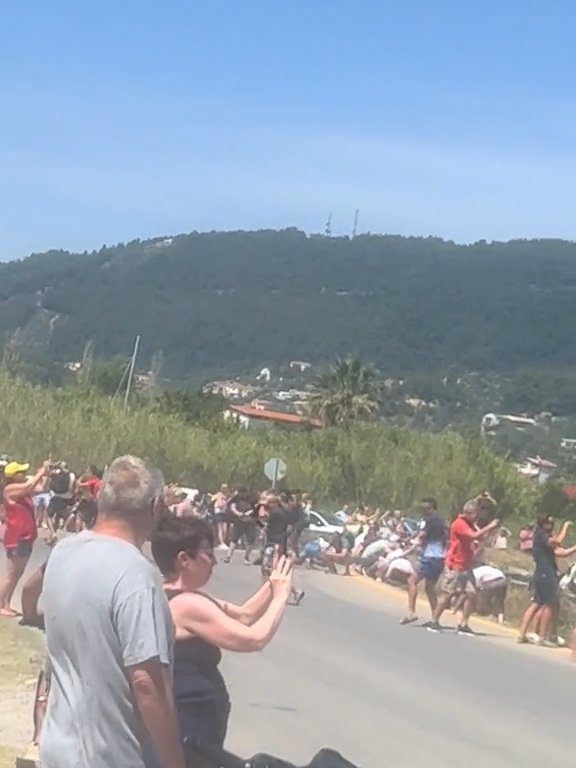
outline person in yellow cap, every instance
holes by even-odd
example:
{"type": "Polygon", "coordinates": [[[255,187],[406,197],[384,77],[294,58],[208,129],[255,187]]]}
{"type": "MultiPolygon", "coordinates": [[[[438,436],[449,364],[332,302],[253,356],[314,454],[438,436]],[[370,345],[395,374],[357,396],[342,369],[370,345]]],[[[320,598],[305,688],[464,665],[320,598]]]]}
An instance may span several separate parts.
{"type": "Polygon", "coordinates": [[[12,596],[29,560],[37,535],[37,528],[34,511],[33,495],[42,481],[46,481],[50,471],[50,462],[46,461],[31,478],[26,476],[31,465],[12,461],[5,466],[0,519],[3,529],[3,541],[6,554],[6,570],[0,585],[0,617],[15,617],[19,615],[11,606],[12,596]]]}

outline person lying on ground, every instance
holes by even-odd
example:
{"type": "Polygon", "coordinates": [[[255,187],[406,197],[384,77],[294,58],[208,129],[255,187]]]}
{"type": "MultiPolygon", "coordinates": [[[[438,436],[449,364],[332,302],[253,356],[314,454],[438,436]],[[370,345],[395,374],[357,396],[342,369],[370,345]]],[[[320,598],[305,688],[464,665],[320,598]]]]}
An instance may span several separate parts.
{"type": "Polygon", "coordinates": [[[262,650],[273,638],[283,617],[292,590],[292,560],[283,556],[275,563],[269,578],[251,598],[241,605],[213,598],[201,590],[209,583],[216,562],[214,551],[214,532],[209,524],[197,518],[179,518],[169,514],[162,516],[155,526],[151,539],[153,556],[165,579],[165,589],[176,631],[174,666],[174,687],[181,737],[200,738],[215,746],[222,747],[226,735],[230,706],[227,689],[219,669],[222,650],[247,653],[262,650]]]}

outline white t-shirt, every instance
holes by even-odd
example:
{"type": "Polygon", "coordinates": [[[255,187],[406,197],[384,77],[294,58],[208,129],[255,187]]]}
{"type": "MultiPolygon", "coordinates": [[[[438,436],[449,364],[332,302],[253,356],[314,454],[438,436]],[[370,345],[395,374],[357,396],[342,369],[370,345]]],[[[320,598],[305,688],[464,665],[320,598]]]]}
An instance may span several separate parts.
{"type": "Polygon", "coordinates": [[[412,575],[414,572],[413,566],[407,558],[401,556],[393,559],[389,567],[389,572],[398,572],[402,573],[406,575],[412,575]]]}
{"type": "Polygon", "coordinates": [[[486,588],[492,582],[505,579],[505,574],[500,570],[492,566],[486,565],[482,565],[473,569],[474,578],[479,589],[486,588]]]}

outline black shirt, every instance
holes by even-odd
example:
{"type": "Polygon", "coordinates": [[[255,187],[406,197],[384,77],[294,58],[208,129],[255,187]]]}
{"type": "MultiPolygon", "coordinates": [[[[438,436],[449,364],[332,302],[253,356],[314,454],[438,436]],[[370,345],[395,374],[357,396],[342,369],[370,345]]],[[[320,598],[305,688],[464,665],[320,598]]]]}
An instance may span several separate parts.
{"type": "Polygon", "coordinates": [[[437,512],[434,512],[424,518],[423,537],[423,541],[422,543],[424,547],[430,543],[437,542],[444,546],[446,544],[447,536],[447,529],[445,524],[437,512]]]}
{"type": "Polygon", "coordinates": [[[269,517],[267,521],[266,538],[268,544],[285,545],[287,536],[287,530],[290,522],[289,515],[283,507],[279,506],[269,510],[269,517]]]}
{"type": "Polygon", "coordinates": [[[534,532],[532,553],[536,566],[536,571],[557,574],[557,567],[556,558],[553,547],[550,544],[550,533],[543,529],[537,527],[534,532]]]}

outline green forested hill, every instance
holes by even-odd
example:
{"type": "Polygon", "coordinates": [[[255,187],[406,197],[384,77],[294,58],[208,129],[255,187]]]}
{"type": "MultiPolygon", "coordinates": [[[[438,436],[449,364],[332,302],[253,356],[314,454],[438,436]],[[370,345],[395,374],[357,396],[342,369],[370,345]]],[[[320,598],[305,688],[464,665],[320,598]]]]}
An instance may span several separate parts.
{"type": "Polygon", "coordinates": [[[523,241],[462,246],[439,239],[362,235],[354,239],[311,236],[293,229],[270,231],[193,234],[111,247],[83,255],[55,251],[0,265],[0,335],[30,353],[59,361],[78,360],[86,341],[93,338],[97,356],[129,353],[136,332],[143,334],[143,361],[162,349],[167,375],[183,378],[220,371],[239,372],[298,359],[320,362],[351,353],[373,362],[386,372],[442,370],[452,365],[469,369],[502,371],[529,366],[564,366],[576,363],[576,339],[573,328],[576,303],[576,244],[557,240],[523,241]]]}

